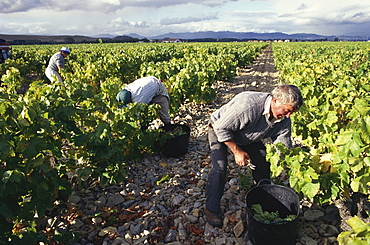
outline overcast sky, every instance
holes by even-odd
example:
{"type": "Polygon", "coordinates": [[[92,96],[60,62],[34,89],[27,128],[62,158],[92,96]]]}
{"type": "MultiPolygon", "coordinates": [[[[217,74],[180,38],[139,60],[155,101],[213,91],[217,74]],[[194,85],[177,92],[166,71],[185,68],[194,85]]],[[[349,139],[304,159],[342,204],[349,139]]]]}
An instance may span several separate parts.
{"type": "Polygon", "coordinates": [[[0,0],[0,34],[7,34],[78,35],[95,36],[99,34],[124,35],[135,33],[142,36],[150,37],[171,32],[224,31],[267,33],[265,32],[304,33],[311,33],[325,35],[353,35],[370,36],[370,1],[366,0],[231,0],[88,0],[0,0]]]}

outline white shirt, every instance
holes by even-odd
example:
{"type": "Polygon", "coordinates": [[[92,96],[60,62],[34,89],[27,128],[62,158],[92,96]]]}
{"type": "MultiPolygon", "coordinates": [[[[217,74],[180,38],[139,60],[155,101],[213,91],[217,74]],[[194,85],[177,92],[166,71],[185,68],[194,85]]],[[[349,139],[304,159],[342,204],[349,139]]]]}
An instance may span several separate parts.
{"type": "Polygon", "coordinates": [[[167,97],[169,97],[168,93],[163,83],[157,78],[153,76],[148,76],[150,77],[145,77],[138,79],[124,87],[124,89],[129,91],[131,92],[131,96],[132,102],[143,103],[149,104],[151,100],[152,100],[154,96],[163,95],[167,97]]]}

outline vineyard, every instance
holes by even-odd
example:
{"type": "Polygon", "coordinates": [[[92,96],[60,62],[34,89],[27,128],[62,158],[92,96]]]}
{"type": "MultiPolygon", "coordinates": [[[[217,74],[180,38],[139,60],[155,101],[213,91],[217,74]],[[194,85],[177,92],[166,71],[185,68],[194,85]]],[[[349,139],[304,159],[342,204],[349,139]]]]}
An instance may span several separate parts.
{"type": "MultiPolygon", "coordinates": [[[[369,222],[369,205],[365,204],[369,194],[370,172],[370,72],[370,48],[368,43],[321,44],[313,43],[303,44],[273,45],[276,67],[281,73],[281,79],[288,83],[292,83],[301,88],[303,96],[306,100],[305,105],[299,113],[293,119],[294,133],[305,146],[287,150],[280,146],[275,147],[270,145],[270,160],[272,164],[274,174],[278,175],[287,167],[290,186],[303,195],[313,199],[318,203],[325,203],[334,202],[343,209],[343,213],[347,211],[346,215],[342,214],[342,227],[346,226],[345,221],[353,215],[369,222]],[[343,200],[353,200],[348,208],[343,204],[343,200]],[[280,156],[275,152],[278,148],[281,152],[280,156]]],[[[356,219],[353,229],[361,232],[360,238],[344,233],[339,236],[339,241],[343,244],[366,244],[369,239],[369,228],[356,219]]]]}
{"type": "MultiPolygon", "coordinates": [[[[219,43],[185,44],[105,44],[71,45],[66,68],[62,73],[64,84],[48,83],[44,73],[48,60],[59,48],[55,46],[13,46],[13,57],[0,66],[1,85],[0,90],[0,131],[1,163],[0,174],[2,181],[0,193],[0,241],[11,241],[15,244],[27,241],[49,241],[55,239],[57,232],[50,234],[41,234],[36,228],[35,217],[42,217],[59,200],[68,199],[73,187],[69,175],[73,172],[73,179],[80,189],[88,182],[96,181],[101,187],[123,182],[129,168],[127,164],[131,160],[155,153],[154,144],[163,140],[160,131],[152,128],[143,131],[141,125],[146,125],[157,118],[158,107],[154,105],[132,104],[126,108],[118,109],[115,99],[116,93],[126,84],[139,77],[152,75],[164,80],[171,98],[170,111],[174,115],[184,103],[208,104],[214,100],[217,92],[214,86],[216,81],[233,82],[237,67],[247,67],[267,45],[266,43],[219,43]]],[[[282,146],[269,146],[269,158],[274,176],[280,176],[284,171],[289,177],[289,184],[302,196],[321,204],[356,198],[351,214],[366,220],[370,212],[362,204],[369,193],[370,171],[370,132],[369,93],[370,45],[365,43],[273,43],[273,49],[277,68],[280,72],[280,80],[296,85],[301,88],[305,101],[304,107],[293,117],[294,135],[301,145],[292,149],[286,149],[282,146]]],[[[354,235],[346,233],[341,236],[343,241],[360,240],[364,230],[354,235]]],[[[357,231],[361,225],[360,221],[352,223],[357,231]]]]}
{"type": "Polygon", "coordinates": [[[25,46],[13,47],[13,57],[1,66],[2,81],[1,94],[1,174],[3,183],[1,191],[1,230],[5,232],[1,240],[5,241],[7,237],[27,239],[27,235],[33,235],[35,214],[42,217],[46,210],[52,207],[54,201],[70,194],[71,188],[65,175],[73,171],[82,187],[83,180],[94,179],[102,185],[122,182],[126,173],[126,163],[128,159],[138,158],[143,154],[153,152],[152,146],[160,135],[158,130],[141,131],[141,127],[156,118],[158,108],[153,105],[134,104],[127,108],[118,109],[115,99],[116,93],[126,84],[138,77],[153,75],[165,80],[171,99],[170,109],[174,113],[184,101],[209,102],[214,98],[215,92],[211,85],[216,80],[232,80],[237,66],[244,66],[250,63],[262,49],[264,45],[180,45],[101,45],[78,45],[69,47],[72,51],[66,69],[61,73],[65,78],[64,84],[46,84],[43,73],[50,55],[55,53],[55,46],[25,46]],[[28,82],[27,78],[36,76],[26,93],[19,93],[19,88],[28,82]],[[12,232],[13,227],[20,227],[23,232],[12,232]]]}
{"type": "MultiPolygon", "coordinates": [[[[349,44],[340,46],[331,44],[315,44],[280,46],[274,45],[277,69],[281,71],[281,78],[289,83],[295,84],[301,88],[303,95],[306,99],[305,106],[298,116],[294,117],[295,133],[304,145],[308,146],[309,152],[301,148],[299,152],[293,152],[296,156],[285,160],[280,159],[280,163],[285,162],[289,165],[290,173],[290,183],[298,192],[302,192],[309,197],[317,199],[317,202],[323,203],[331,201],[349,194],[349,190],[369,194],[370,171],[369,173],[370,159],[369,153],[370,147],[370,116],[369,111],[370,87],[369,80],[370,76],[369,45],[365,44],[349,44]]],[[[274,170],[276,174],[280,171],[283,165],[274,170]]]]}

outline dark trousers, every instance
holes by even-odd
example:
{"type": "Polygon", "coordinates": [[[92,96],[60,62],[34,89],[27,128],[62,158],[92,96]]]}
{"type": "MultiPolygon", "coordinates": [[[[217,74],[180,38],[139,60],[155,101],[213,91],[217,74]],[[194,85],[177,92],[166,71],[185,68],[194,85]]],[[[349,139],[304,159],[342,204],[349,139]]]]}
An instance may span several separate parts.
{"type": "MultiPolygon", "coordinates": [[[[227,159],[228,151],[228,147],[223,143],[218,141],[215,132],[210,128],[208,132],[208,136],[210,147],[212,168],[209,174],[206,189],[206,208],[213,212],[221,212],[220,205],[220,201],[222,196],[223,196],[227,173],[228,160],[227,159]]],[[[257,183],[262,179],[270,179],[270,164],[266,160],[266,149],[264,144],[260,141],[243,146],[238,146],[243,150],[248,153],[252,162],[256,167],[252,172],[253,180],[257,183]]]]}

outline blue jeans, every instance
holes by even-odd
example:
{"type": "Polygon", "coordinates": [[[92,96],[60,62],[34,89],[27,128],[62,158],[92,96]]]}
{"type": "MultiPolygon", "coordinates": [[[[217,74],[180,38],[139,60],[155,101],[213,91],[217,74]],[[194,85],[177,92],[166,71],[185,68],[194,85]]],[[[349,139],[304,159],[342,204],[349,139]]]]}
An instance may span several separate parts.
{"type": "MultiPolygon", "coordinates": [[[[225,183],[226,183],[228,161],[227,158],[228,152],[228,148],[223,142],[218,142],[217,137],[215,133],[212,128],[209,128],[208,133],[209,145],[210,143],[212,169],[209,174],[206,189],[206,208],[211,211],[219,213],[221,212],[220,203],[221,197],[223,196],[225,183]]],[[[270,163],[266,161],[266,149],[264,144],[260,141],[243,146],[238,146],[243,150],[248,153],[252,162],[256,167],[252,172],[253,180],[257,183],[262,179],[270,179],[270,163]]]]}

